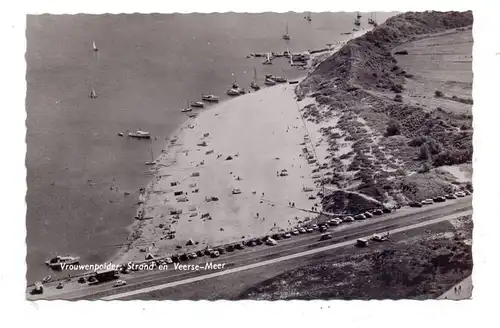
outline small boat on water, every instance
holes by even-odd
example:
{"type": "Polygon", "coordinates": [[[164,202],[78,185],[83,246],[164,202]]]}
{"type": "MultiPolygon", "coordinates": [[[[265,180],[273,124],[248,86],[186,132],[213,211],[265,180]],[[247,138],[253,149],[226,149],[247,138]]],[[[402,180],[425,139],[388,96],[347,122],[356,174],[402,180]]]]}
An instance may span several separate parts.
{"type": "Polygon", "coordinates": [[[286,24],[286,29],[285,34],[281,37],[285,40],[290,40],[290,37],[288,29],[288,24],[286,24]]]}
{"type": "Polygon", "coordinates": [[[191,107],[203,108],[204,107],[204,103],[199,101],[197,101],[192,103],[191,102],[191,107]]]}
{"type": "Polygon", "coordinates": [[[354,21],[354,25],[359,26],[360,26],[360,22],[359,18],[356,18],[354,21]]]}
{"type": "Polygon", "coordinates": [[[219,97],[216,96],[211,94],[202,94],[202,100],[212,102],[217,102],[219,101],[219,97]]]}
{"type": "Polygon", "coordinates": [[[271,57],[269,53],[266,54],[266,60],[262,63],[265,65],[272,65],[272,61],[271,57]]]}
{"type": "Polygon", "coordinates": [[[232,88],[228,90],[227,93],[227,94],[231,96],[235,96],[240,95],[240,90],[238,89],[232,88]]]}
{"type": "Polygon", "coordinates": [[[151,155],[151,161],[145,162],[145,165],[154,165],[156,164],[156,160],[154,158],[153,151],[151,147],[150,151],[151,155]]]}
{"type": "Polygon", "coordinates": [[[310,11],[307,16],[304,18],[309,22],[313,21],[312,20],[310,11]]]}
{"type": "Polygon", "coordinates": [[[89,93],[89,97],[92,99],[94,99],[98,97],[96,92],[92,87],[89,93]]]}
{"type": "Polygon", "coordinates": [[[187,107],[182,109],[181,108],[181,112],[188,112],[192,111],[192,109],[189,104],[189,101],[187,101],[187,107]]]}
{"type": "Polygon", "coordinates": [[[374,13],[371,13],[371,17],[369,18],[368,19],[368,24],[375,26],[377,26],[376,19],[374,19],[374,13]]]}
{"type": "Polygon", "coordinates": [[[98,51],[98,47],[97,49],[96,44],[94,40],[93,43],[93,51],[96,51],[94,52],[98,51]]]}
{"type": "Polygon", "coordinates": [[[270,78],[266,78],[264,84],[270,86],[272,86],[276,84],[276,81],[275,81],[270,78]]]}
{"type": "Polygon", "coordinates": [[[142,131],[143,130],[138,130],[134,132],[128,132],[128,135],[129,137],[138,138],[150,139],[151,137],[150,132],[142,131]]]}
{"type": "Polygon", "coordinates": [[[362,17],[360,13],[361,12],[357,12],[357,16],[356,16],[358,19],[362,17]]]}
{"type": "Polygon", "coordinates": [[[260,90],[260,87],[257,82],[257,74],[255,66],[254,68],[254,79],[250,84],[251,88],[255,90],[260,90]]]}
{"type": "Polygon", "coordinates": [[[65,256],[57,256],[50,259],[45,262],[50,268],[55,269],[61,269],[63,265],[65,265],[78,264],[80,259],[79,257],[65,256]]]}

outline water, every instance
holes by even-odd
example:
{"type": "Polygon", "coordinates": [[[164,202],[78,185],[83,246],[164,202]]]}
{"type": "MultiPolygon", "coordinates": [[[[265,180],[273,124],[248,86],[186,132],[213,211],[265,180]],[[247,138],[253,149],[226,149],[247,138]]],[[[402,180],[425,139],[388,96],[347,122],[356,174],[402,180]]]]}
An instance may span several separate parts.
{"type": "MultiPolygon", "coordinates": [[[[255,66],[262,86],[265,73],[295,78],[304,75],[304,71],[288,66],[285,59],[276,59],[273,65],[262,65],[263,58],[244,58],[251,52],[284,51],[287,47],[293,52],[322,48],[328,43],[347,38],[339,33],[351,30],[354,14],[330,13],[312,14],[313,21],[309,23],[303,18],[304,14],[289,13],[229,14],[111,15],[93,15],[29,16],[27,20],[27,180],[28,184],[27,241],[28,282],[33,282],[50,273],[43,263],[50,255],[80,255],[83,263],[100,263],[109,259],[128,236],[127,227],[133,223],[139,187],[146,185],[151,177],[144,162],[150,160],[150,148],[156,155],[165,147],[166,139],[187,117],[179,111],[190,100],[200,100],[201,93],[215,93],[225,98],[225,93],[235,77],[239,85],[248,88],[255,66]],[[136,140],[117,136],[118,132],[138,129],[149,131],[159,140],[136,140]],[[290,41],[280,39],[288,22],[290,41]],[[94,88],[100,96],[96,99],[88,98],[90,88],[94,88]],[[96,54],[91,50],[94,39],[99,50],[96,54]]],[[[393,13],[377,13],[380,23],[393,13]]],[[[362,19],[365,28],[368,13],[362,19]]]]}

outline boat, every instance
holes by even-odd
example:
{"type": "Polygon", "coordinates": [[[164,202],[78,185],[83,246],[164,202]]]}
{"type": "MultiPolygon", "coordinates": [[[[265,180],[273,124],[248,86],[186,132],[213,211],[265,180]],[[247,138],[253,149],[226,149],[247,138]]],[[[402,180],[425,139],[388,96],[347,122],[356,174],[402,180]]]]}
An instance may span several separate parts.
{"type": "Polygon", "coordinates": [[[287,79],[283,77],[275,76],[274,75],[271,79],[278,83],[283,83],[287,82],[287,79]]]}
{"type": "Polygon", "coordinates": [[[211,94],[202,94],[202,100],[212,102],[217,102],[219,101],[219,97],[216,96],[211,94]]]}
{"type": "Polygon", "coordinates": [[[356,16],[358,19],[362,17],[360,13],[358,12],[357,11],[357,16],[356,16]]]}
{"type": "Polygon", "coordinates": [[[354,25],[359,26],[360,26],[360,21],[357,17],[354,21],[354,25]]]}
{"type": "Polygon", "coordinates": [[[57,256],[50,259],[45,262],[50,268],[55,269],[61,269],[63,265],[70,265],[79,263],[80,258],[79,257],[65,256],[57,256]]]}
{"type": "Polygon", "coordinates": [[[371,17],[368,20],[368,24],[375,26],[377,26],[376,20],[374,19],[374,15],[375,14],[371,13],[371,17]]]}
{"type": "Polygon", "coordinates": [[[150,151],[151,155],[151,161],[145,162],[145,165],[154,165],[156,164],[156,160],[154,158],[153,152],[151,147],[150,151]]]}
{"type": "Polygon", "coordinates": [[[150,139],[151,137],[150,133],[145,131],[139,130],[135,131],[137,132],[128,132],[128,136],[130,137],[137,138],[141,138],[150,139]]]}
{"type": "Polygon", "coordinates": [[[251,88],[255,90],[259,90],[260,88],[260,87],[257,82],[257,74],[255,66],[254,69],[254,79],[250,84],[251,88]]]}
{"type": "Polygon", "coordinates": [[[191,107],[195,107],[202,108],[204,107],[204,103],[202,102],[197,101],[192,103],[191,102],[191,107]]]}
{"type": "Polygon", "coordinates": [[[286,29],[285,34],[281,37],[285,40],[290,40],[290,37],[288,29],[288,24],[286,24],[286,29]]]}
{"type": "Polygon", "coordinates": [[[270,55],[268,52],[266,55],[266,60],[262,63],[265,65],[270,65],[272,64],[272,60],[270,55]]]}
{"type": "Polygon", "coordinates": [[[89,97],[92,99],[94,99],[98,97],[96,92],[92,87],[89,93],[89,97]]]}
{"type": "Polygon", "coordinates": [[[227,94],[231,96],[235,96],[240,95],[240,93],[239,89],[232,88],[228,90],[227,93],[227,94]]]}
{"type": "Polygon", "coordinates": [[[192,111],[192,109],[189,104],[189,101],[187,101],[187,107],[182,109],[181,108],[181,112],[188,112],[192,111]]]}
{"type": "Polygon", "coordinates": [[[313,21],[312,20],[310,11],[307,16],[304,18],[309,22],[313,21]]]}
{"type": "Polygon", "coordinates": [[[288,30],[288,24],[286,24],[286,29],[285,34],[281,37],[285,40],[290,40],[290,36],[288,30]]]}
{"type": "Polygon", "coordinates": [[[264,83],[269,86],[272,86],[276,84],[276,81],[275,81],[270,78],[266,78],[264,83]]]}
{"type": "Polygon", "coordinates": [[[93,43],[93,51],[98,51],[98,47],[97,49],[96,44],[94,40],[93,43]]]}

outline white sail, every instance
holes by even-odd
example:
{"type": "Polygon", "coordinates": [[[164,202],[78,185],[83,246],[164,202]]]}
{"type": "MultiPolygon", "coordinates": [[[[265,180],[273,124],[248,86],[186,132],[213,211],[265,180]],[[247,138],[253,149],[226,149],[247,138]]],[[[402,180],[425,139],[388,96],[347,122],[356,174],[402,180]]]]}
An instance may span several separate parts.
{"type": "Polygon", "coordinates": [[[96,51],[98,50],[96,46],[96,44],[94,40],[93,43],[93,50],[96,51]]]}

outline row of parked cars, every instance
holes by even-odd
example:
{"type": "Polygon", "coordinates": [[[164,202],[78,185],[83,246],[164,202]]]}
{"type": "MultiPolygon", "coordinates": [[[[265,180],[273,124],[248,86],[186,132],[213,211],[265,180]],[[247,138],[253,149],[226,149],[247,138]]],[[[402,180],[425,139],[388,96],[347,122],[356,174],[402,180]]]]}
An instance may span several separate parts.
{"type": "Polygon", "coordinates": [[[468,190],[463,190],[465,191],[460,191],[454,194],[448,194],[444,196],[439,196],[432,199],[431,198],[423,200],[420,202],[413,202],[408,205],[411,207],[421,207],[424,205],[428,205],[440,202],[445,202],[446,200],[450,200],[464,197],[468,196],[472,194],[472,192],[468,190]]]}

